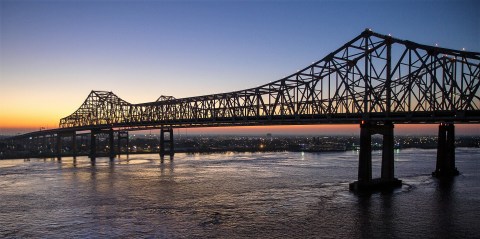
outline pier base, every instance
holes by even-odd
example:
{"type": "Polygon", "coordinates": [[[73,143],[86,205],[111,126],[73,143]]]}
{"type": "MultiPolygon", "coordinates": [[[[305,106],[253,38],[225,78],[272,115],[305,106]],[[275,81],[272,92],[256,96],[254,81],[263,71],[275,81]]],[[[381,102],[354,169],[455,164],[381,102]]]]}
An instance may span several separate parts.
{"type": "Polygon", "coordinates": [[[402,181],[394,177],[394,125],[390,122],[386,122],[383,124],[374,124],[362,121],[360,136],[360,150],[359,157],[358,180],[350,184],[349,189],[355,192],[365,192],[390,190],[402,186],[402,181]],[[383,135],[382,163],[381,168],[381,178],[376,179],[372,179],[372,170],[371,139],[374,134],[383,135]]]}
{"type": "Polygon", "coordinates": [[[385,191],[389,191],[402,186],[402,180],[397,179],[397,178],[386,180],[379,178],[377,179],[373,179],[369,181],[356,181],[352,183],[349,184],[349,189],[350,191],[359,192],[366,192],[385,191]]]}

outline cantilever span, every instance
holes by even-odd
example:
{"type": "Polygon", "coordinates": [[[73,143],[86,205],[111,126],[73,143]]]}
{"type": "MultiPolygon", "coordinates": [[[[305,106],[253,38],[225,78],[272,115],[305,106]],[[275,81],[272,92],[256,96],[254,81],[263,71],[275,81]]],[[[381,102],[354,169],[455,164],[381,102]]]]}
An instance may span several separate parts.
{"type": "Polygon", "coordinates": [[[80,108],[72,114],[60,120],[60,128],[81,127],[142,127],[149,126],[194,127],[245,125],[301,124],[336,123],[357,123],[363,120],[390,121],[397,123],[441,122],[445,121],[466,122],[480,122],[480,53],[454,50],[424,45],[379,34],[367,29],[356,37],[325,57],[299,71],[279,80],[258,87],[232,92],[177,99],[170,97],[162,97],[154,102],[131,104],[121,99],[111,92],[92,91],[80,108]]]}

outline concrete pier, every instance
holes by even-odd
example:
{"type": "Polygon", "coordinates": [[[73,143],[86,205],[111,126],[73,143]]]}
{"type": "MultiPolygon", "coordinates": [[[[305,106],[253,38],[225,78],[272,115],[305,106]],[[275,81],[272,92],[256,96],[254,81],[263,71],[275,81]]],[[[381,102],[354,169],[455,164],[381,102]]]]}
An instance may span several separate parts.
{"type": "Polygon", "coordinates": [[[98,130],[100,129],[91,130],[90,137],[90,158],[92,162],[94,162],[97,156],[97,137],[99,134],[108,135],[107,143],[108,151],[108,157],[112,160],[114,159],[116,155],[115,150],[115,143],[114,145],[115,139],[114,135],[115,136],[113,128],[108,128],[110,129],[98,130]]]}
{"type": "Polygon", "coordinates": [[[356,192],[375,191],[390,190],[397,187],[401,187],[402,181],[395,178],[394,175],[394,125],[390,122],[385,122],[382,124],[378,124],[362,121],[360,128],[360,150],[359,157],[358,180],[350,184],[350,190],[356,192]],[[371,137],[376,134],[383,135],[382,163],[381,168],[381,178],[376,179],[372,179],[372,170],[371,137]]]}
{"type": "Polygon", "coordinates": [[[126,142],[126,149],[125,153],[126,153],[128,159],[129,153],[129,135],[128,131],[118,131],[117,140],[117,154],[120,155],[121,155],[122,151],[121,150],[122,140],[125,140],[126,142]]]}
{"type": "Polygon", "coordinates": [[[57,133],[56,137],[56,141],[55,145],[56,149],[55,152],[57,156],[57,160],[59,160],[60,161],[62,157],[61,154],[62,156],[62,135],[59,133],[57,133]]]}
{"type": "Polygon", "coordinates": [[[96,158],[96,150],[97,152],[96,146],[97,136],[96,138],[98,131],[96,130],[91,130],[90,137],[90,158],[92,162],[94,162],[96,158]]]}
{"type": "Polygon", "coordinates": [[[109,146],[109,156],[110,160],[112,160],[114,159],[116,155],[115,153],[114,136],[114,132],[113,128],[111,128],[108,130],[109,146]]]}
{"type": "Polygon", "coordinates": [[[459,172],[455,166],[455,128],[453,123],[441,123],[439,126],[438,141],[437,150],[437,154],[436,171],[432,172],[432,176],[439,178],[450,178],[459,175],[459,172]]]}
{"type": "Polygon", "coordinates": [[[169,127],[162,127],[160,131],[160,157],[163,161],[164,156],[168,154],[170,155],[170,159],[173,159],[174,153],[174,147],[173,132],[173,128],[169,127]],[[167,134],[167,137],[165,137],[165,134],[167,134]]]}
{"type": "Polygon", "coordinates": [[[77,153],[77,143],[76,138],[77,136],[75,131],[73,131],[72,134],[72,154],[74,159],[76,159],[77,153]]]}

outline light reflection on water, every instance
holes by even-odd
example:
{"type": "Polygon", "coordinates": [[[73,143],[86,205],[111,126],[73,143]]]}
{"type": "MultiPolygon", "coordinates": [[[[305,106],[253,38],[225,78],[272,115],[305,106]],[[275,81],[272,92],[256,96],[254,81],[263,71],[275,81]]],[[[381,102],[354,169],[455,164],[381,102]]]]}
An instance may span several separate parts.
{"type": "MultiPolygon", "coordinates": [[[[43,237],[48,238],[89,237],[220,238],[243,238],[247,237],[268,238],[381,238],[389,237],[406,238],[418,237],[433,238],[479,238],[480,232],[476,225],[480,218],[480,149],[457,149],[457,166],[462,174],[451,183],[441,183],[429,176],[435,165],[435,150],[409,149],[396,153],[396,176],[404,180],[404,187],[390,194],[379,193],[368,196],[358,196],[348,192],[348,183],[356,179],[358,152],[310,153],[291,153],[287,152],[265,153],[177,154],[173,161],[166,159],[162,165],[157,155],[131,155],[128,159],[124,156],[111,163],[108,158],[99,158],[93,166],[87,157],[65,158],[60,162],[48,159],[14,160],[0,161],[0,237],[43,237]]],[[[378,175],[380,156],[374,152],[373,173],[378,175]]]]}

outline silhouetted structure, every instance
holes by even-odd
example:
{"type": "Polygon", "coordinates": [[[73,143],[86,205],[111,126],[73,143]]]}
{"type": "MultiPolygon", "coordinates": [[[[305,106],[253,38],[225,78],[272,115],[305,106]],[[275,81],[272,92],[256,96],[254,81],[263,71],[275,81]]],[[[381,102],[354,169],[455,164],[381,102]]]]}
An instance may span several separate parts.
{"type": "MultiPolygon", "coordinates": [[[[401,185],[400,181],[394,178],[393,137],[394,123],[440,123],[437,169],[433,175],[446,177],[458,174],[454,163],[455,153],[453,141],[454,133],[454,123],[478,123],[480,119],[480,53],[454,50],[424,45],[379,34],[367,29],[359,35],[322,59],[282,79],[255,88],[225,93],[177,99],[164,95],[154,102],[135,104],[128,103],[111,92],[92,91],[77,111],[61,120],[59,129],[29,133],[15,138],[41,137],[47,135],[56,135],[59,146],[64,133],[88,130],[91,132],[91,158],[96,158],[96,135],[108,130],[110,157],[114,158],[113,129],[123,131],[145,129],[161,129],[161,146],[160,153],[162,157],[167,153],[173,155],[173,128],[248,125],[330,124],[360,124],[361,136],[358,181],[350,185],[352,190],[359,190],[385,186],[389,187],[401,185]],[[371,137],[374,133],[383,135],[382,177],[377,180],[372,180],[371,165],[371,137]],[[165,133],[169,134],[168,139],[164,138],[165,133]]],[[[63,154],[57,146],[57,154],[63,154]]]]}

